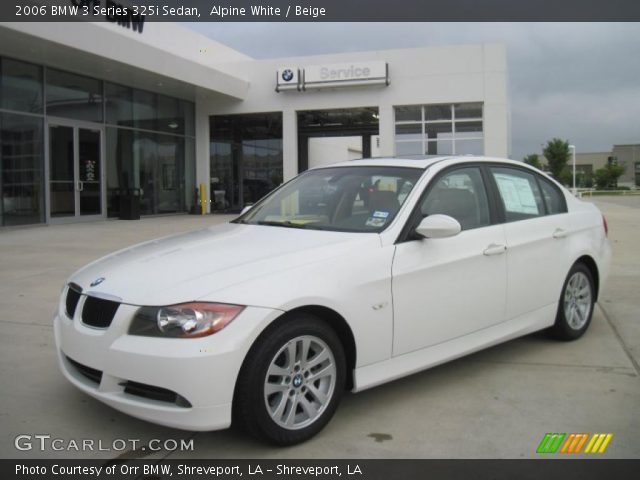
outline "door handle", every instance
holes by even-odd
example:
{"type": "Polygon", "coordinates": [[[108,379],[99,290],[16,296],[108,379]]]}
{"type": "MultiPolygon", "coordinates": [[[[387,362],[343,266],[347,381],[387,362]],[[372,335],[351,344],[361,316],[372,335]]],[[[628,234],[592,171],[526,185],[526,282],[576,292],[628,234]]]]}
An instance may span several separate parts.
{"type": "Polygon", "coordinates": [[[505,245],[492,243],[483,251],[484,256],[489,256],[502,254],[506,251],[507,247],[505,245]]]}
{"type": "Polygon", "coordinates": [[[553,233],[553,238],[558,239],[565,238],[568,234],[569,233],[565,230],[560,228],[557,228],[553,233]]]}
{"type": "Polygon", "coordinates": [[[77,184],[77,190],[78,192],[82,192],[83,190],[83,183],[82,181],[78,181],[77,184]]]}

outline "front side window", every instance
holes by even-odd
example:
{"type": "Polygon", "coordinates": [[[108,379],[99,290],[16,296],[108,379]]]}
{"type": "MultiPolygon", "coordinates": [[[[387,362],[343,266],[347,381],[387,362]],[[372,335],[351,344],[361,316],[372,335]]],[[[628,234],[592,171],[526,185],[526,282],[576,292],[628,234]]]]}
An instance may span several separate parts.
{"type": "Polygon", "coordinates": [[[307,171],[258,204],[236,222],[240,223],[336,231],[361,232],[381,232],[392,222],[420,176],[424,170],[413,168],[362,166],[360,167],[344,167],[324,168],[307,171]]]}
{"type": "Polygon", "coordinates": [[[533,174],[517,169],[501,167],[492,167],[491,171],[499,192],[503,204],[505,215],[505,220],[508,222],[532,218],[545,215],[545,211],[542,197],[535,178],[533,174]]]}
{"type": "Polygon", "coordinates": [[[450,216],[456,219],[464,230],[482,227],[490,224],[489,206],[485,188],[479,168],[475,167],[468,167],[454,170],[442,175],[430,189],[421,206],[422,217],[435,214],[442,214],[450,216]]]}

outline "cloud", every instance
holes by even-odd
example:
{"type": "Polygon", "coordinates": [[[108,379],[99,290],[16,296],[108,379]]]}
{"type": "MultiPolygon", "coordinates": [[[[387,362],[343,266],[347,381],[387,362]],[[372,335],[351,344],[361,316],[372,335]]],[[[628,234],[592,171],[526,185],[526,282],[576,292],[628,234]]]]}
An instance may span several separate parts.
{"type": "Polygon", "coordinates": [[[540,152],[540,145],[553,137],[566,138],[575,144],[578,152],[609,150],[615,143],[640,143],[640,24],[635,23],[312,23],[198,23],[187,26],[256,58],[267,58],[382,49],[489,42],[499,42],[507,44],[512,115],[512,157],[521,158],[528,153],[540,152]]]}

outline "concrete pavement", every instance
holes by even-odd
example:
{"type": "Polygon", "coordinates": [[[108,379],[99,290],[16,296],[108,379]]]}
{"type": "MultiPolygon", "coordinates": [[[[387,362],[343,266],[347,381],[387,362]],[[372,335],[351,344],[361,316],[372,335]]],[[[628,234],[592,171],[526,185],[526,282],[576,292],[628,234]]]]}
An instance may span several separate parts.
{"type": "Polygon", "coordinates": [[[66,440],[92,439],[110,447],[115,439],[139,439],[143,445],[151,439],[193,439],[194,451],[150,453],[150,457],[163,458],[509,458],[535,457],[536,447],[546,432],[612,432],[614,436],[604,456],[608,458],[640,458],[640,327],[637,314],[640,302],[640,197],[612,201],[602,198],[593,201],[607,214],[615,257],[611,276],[602,293],[590,330],[579,342],[559,343],[541,334],[531,335],[404,379],[355,395],[347,393],[334,419],[320,435],[305,444],[284,449],[266,446],[235,430],[195,434],[152,425],[123,415],[79,392],[64,380],[56,365],[50,318],[64,281],[75,269],[106,253],[140,241],[225,221],[224,217],[177,216],[144,219],[138,222],[112,221],[74,225],[26,228],[0,231],[0,432],[0,458],[75,458],[148,456],[149,451],[98,451],[79,453],[64,451],[16,451],[13,438],[20,434],[46,434],[66,440]]]}

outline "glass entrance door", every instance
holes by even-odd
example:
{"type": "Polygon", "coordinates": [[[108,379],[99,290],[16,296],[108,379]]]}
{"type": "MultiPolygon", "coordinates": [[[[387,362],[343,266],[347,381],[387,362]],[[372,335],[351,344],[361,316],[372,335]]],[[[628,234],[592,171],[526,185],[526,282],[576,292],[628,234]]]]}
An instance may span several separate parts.
{"type": "Polygon", "coordinates": [[[59,219],[72,219],[89,218],[103,215],[102,174],[102,129],[73,125],[49,123],[49,195],[50,217],[52,221],[59,219]]]}

